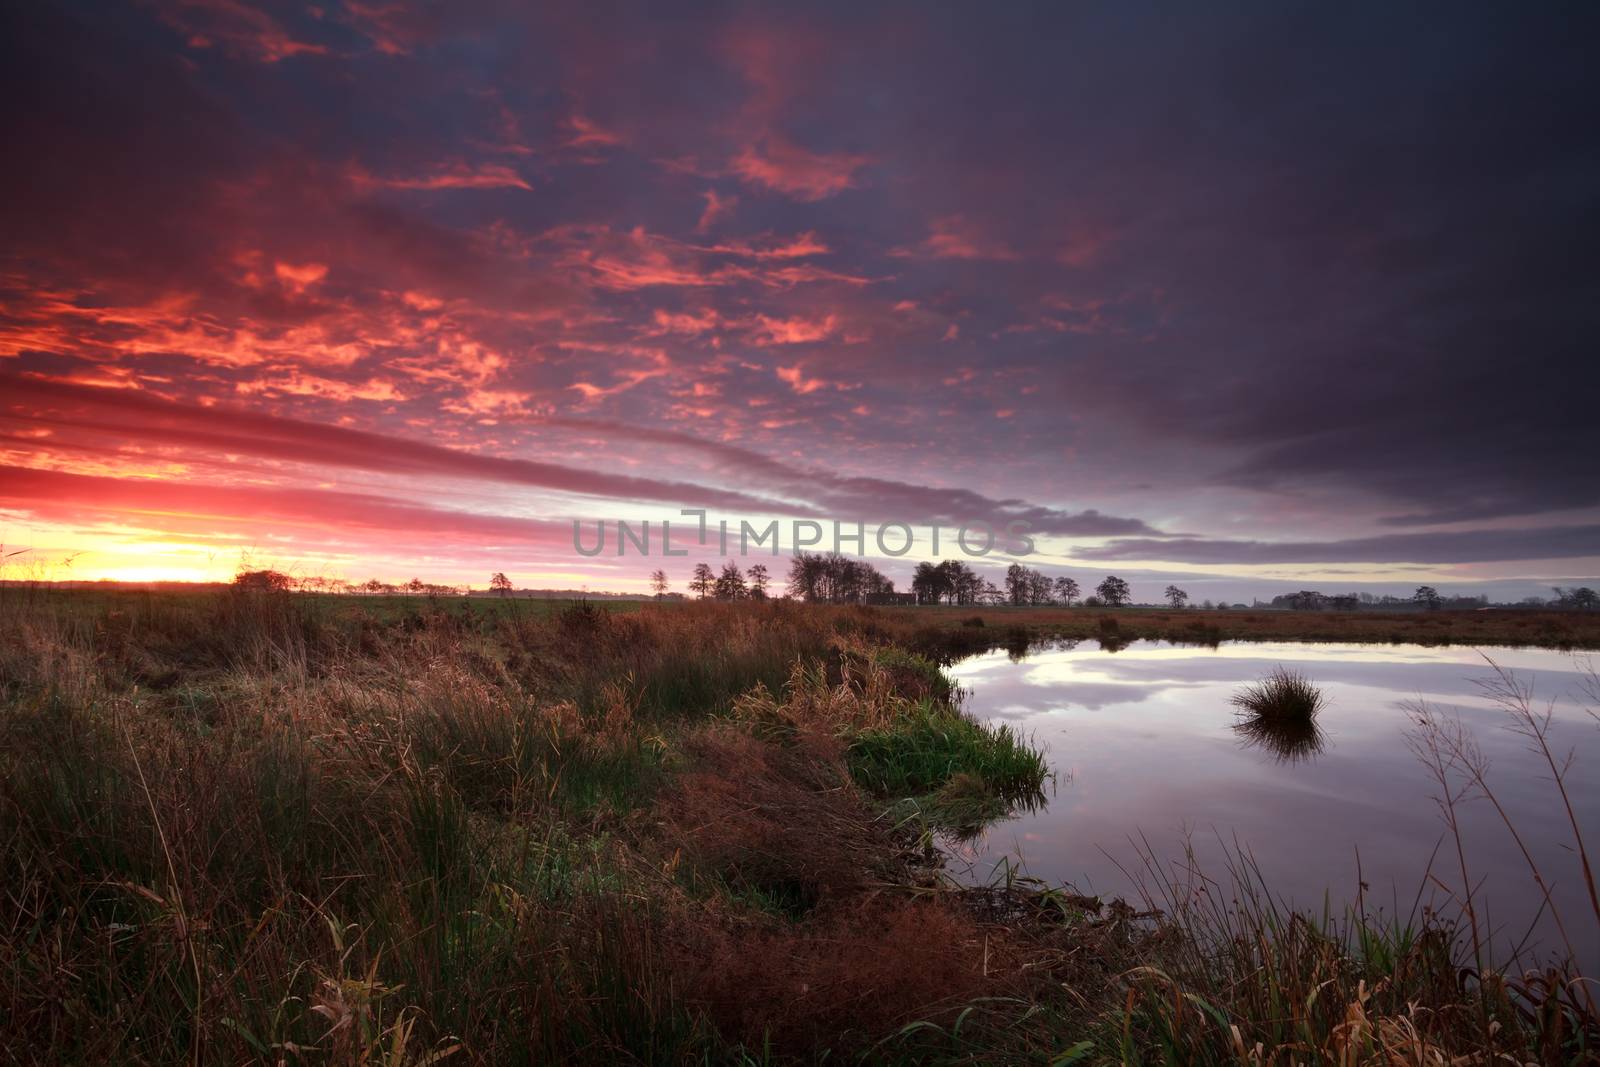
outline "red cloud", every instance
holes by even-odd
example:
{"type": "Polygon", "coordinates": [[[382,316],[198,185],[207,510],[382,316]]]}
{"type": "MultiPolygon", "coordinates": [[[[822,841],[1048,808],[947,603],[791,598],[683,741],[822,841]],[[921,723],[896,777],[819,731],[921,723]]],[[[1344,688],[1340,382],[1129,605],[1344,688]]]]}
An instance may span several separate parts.
{"type": "Polygon", "coordinates": [[[806,377],[800,364],[789,367],[780,366],[775,369],[779,379],[789,384],[796,393],[804,395],[817,391],[826,387],[828,383],[822,379],[806,377]]]}
{"type": "Polygon", "coordinates": [[[288,288],[297,293],[302,293],[309,287],[321,281],[328,273],[327,264],[313,263],[297,265],[279,261],[274,265],[274,273],[288,288]]]}
{"type": "Polygon", "coordinates": [[[692,312],[674,313],[657,308],[653,313],[654,328],[647,332],[654,335],[665,334],[698,335],[715,329],[719,325],[720,317],[714,309],[707,308],[697,314],[692,312]]]}
{"type": "Polygon", "coordinates": [[[733,172],[746,181],[772,189],[799,200],[809,202],[823,199],[855,186],[855,173],[871,161],[864,155],[814,153],[790,142],[776,134],[768,134],[757,143],[746,147],[731,163],[733,172]]]}
{"type": "MultiPolygon", "coordinates": [[[[835,332],[838,324],[836,315],[830,314],[820,318],[795,317],[791,318],[775,318],[758,314],[751,337],[752,343],[760,346],[805,343],[809,343],[824,340],[835,332]]],[[[798,374],[798,368],[790,368],[796,377],[791,377],[781,368],[778,375],[785,380],[794,383],[798,374]]]]}
{"type": "Polygon", "coordinates": [[[427,475],[504,483],[600,497],[761,510],[775,507],[772,501],[759,496],[683,483],[619,475],[530,460],[476,454],[409,439],[261,414],[237,408],[201,408],[167,401],[141,392],[95,388],[0,374],[0,411],[15,421],[74,431],[81,437],[145,446],[182,448],[186,454],[238,455],[395,475],[427,475]]]}
{"type": "Polygon", "coordinates": [[[767,239],[729,241],[702,249],[709,252],[727,254],[758,259],[790,259],[826,254],[830,251],[829,246],[822,242],[813,231],[808,231],[786,241],[773,242],[767,239]]]}
{"type": "Polygon", "coordinates": [[[219,45],[227,52],[274,64],[295,55],[327,55],[329,50],[323,45],[296,40],[268,14],[237,0],[182,0],[161,12],[161,17],[173,28],[186,35],[189,47],[203,49],[219,45]]]}
{"type": "Polygon", "coordinates": [[[350,174],[351,180],[358,188],[377,187],[407,190],[423,190],[517,188],[531,191],[532,187],[514,168],[499,164],[472,165],[456,162],[439,167],[429,174],[405,177],[378,177],[358,168],[350,174]]]}

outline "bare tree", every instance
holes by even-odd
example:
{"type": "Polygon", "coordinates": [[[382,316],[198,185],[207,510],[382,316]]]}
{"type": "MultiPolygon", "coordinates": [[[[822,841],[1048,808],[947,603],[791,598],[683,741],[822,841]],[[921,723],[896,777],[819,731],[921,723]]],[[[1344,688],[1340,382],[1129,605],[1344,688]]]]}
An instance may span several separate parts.
{"type": "Polygon", "coordinates": [[[666,595],[669,585],[668,578],[664,570],[658,569],[651,574],[650,580],[652,591],[656,599],[661,599],[666,595]]]}
{"type": "Polygon", "coordinates": [[[1171,607],[1175,609],[1182,609],[1186,604],[1189,596],[1187,592],[1169,583],[1164,591],[1163,595],[1168,601],[1171,607]]]}
{"type": "Polygon", "coordinates": [[[769,571],[765,564],[757,563],[749,568],[747,574],[750,596],[755,599],[766,599],[768,586],[770,581],[769,571]]]}
{"type": "Polygon", "coordinates": [[[1064,603],[1070,607],[1079,596],[1081,592],[1079,584],[1071,577],[1062,576],[1057,578],[1055,582],[1056,596],[1064,603]]]}
{"type": "Polygon", "coordinates": [[[511,580],[502,572],[495,572],[491,577],[489,584],[491,590],[497,592],[504,598],[512,592],[513,586],[511,580]]]}

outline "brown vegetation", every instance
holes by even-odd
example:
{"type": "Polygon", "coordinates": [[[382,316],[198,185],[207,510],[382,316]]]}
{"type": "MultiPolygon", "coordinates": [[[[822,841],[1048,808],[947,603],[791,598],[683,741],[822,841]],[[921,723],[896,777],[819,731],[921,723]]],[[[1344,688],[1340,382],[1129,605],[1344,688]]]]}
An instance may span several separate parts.
{"type": "MultiPolygon", "coordinates": [[[[1430,1063],[1491,1046],[1523,1056],[1587,1054],[1582,1003],[1524,992],[1494,1009],[1495,1037],[1473,1029],[1489,1016],[1449,957],[1398,970],[1321,930],[1301,947],[1262,922],[1249,935],[1288,970],[1252,987],[1221,966],[1203,930],[1014,879],[976,891],[943,886],[918,834],[896,822],[893,781],[993,804],[1041,773],[1023,744],[958,716],[943,677],[906,647],[948,651],[930,633],[1009,641],[1020,615],[916,612],[761,603],[532,610],[515,600],[356,603],[243,587],[220,595],[44,596],[0,605],[0,1043],[8,1062],[424,1064],[435,1062],[1071,1062],[1232,1058],[1231,1037],[1271,1049],[1306,1047],[1328,1062],[1430,1063]],[[1292,988],[1318,1030],[1299,1035],[1274,1024],[1263,996],[1292,988]],[[1206,1002],[1210,1015],[1160,1007],[1206,1002]],[[1364,1010],[1371,1033],[1348,1026],[1364,1010]]],[[[1148,620],[1188,613],[1115,612],[1117,632],[1139,634],[1148,620]]],[[[1042,624],[1102,628],[1097,613],[1039,613],[1042,624]]],[[[1404,940],[1394,957],[1424,952],[1404,940]]]]}
{"type": "Polygon", "coordinates": [[[1225,640],[1289,641],[1482,646],[1528,646],[1600,650],[1600,613],[1498,609],[1452,612],[1375,612],[1166,609],[1162,608],[966,607],[882,608],[878,629],[906,647],[944,659],[1006,644],[1008,632],[1027,640],[1101,638],[1108,629],[1117,640],[1156,639],[1205,645],[1225,640]]]}

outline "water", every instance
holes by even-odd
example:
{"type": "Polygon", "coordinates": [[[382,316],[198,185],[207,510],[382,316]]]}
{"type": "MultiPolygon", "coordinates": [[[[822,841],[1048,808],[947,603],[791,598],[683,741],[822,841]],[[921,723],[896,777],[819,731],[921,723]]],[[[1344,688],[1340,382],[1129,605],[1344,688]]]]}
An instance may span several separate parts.
{"type": "MultiPolygon", "coordinates": [[[[1367,908],[1406,917],[1421,903],[1455,916],[1452,895],[1428,878],[1429,860],[1444,831],[1437,784],[1406,742],[1415,723],[1407,705],[1422,700],[1471,731],[1489,765],[1488,782],[1549,881],[1580,961],[1592,970],[1600,961],[1600,925],[1589,908],[1567,818],[1545,761],[1507,727],[1511,720],[1475,683],[1493,673],[1478,650],[1404,645],[1376,646],[1233,642],[1213,649],[1142,640],[1112,652],[1086,641],[1032,652],[1017,662],[1002,650],[962,660],[949,671],[967,691],[966,709],[982,720],[1013,725],[1046,748],[1057,779],[1043,807],[994,824],[975,840],[946,842],[953,872],[966,880],[985,881],[1003,858],[1021,862],[1027,874],[1090,893],[1137,898],[1142,875],[1136,841],[1143,839],[1169,869],[1182,860],[1187,839],[1208,875],[1224,876],[1226,844],[1247,847],[1274,892],[1295,906],[1321,911],[1326,900],[1337,912],[1357,900],[1357,851],[1367,908]],[[1280,664],[1303,672],[1329,697],[1315,739],[1254,738],[1242,731],[1230,695],[1280,664]]],[[[1576,758],[1566,784],[1591,849],[1600,854],[1600,725],[1589,713],[1580,670],[1591,657],[1548,650],[1487,648],[1483,651],[1533,689],[1536,709],[1552,708],[1552,747],[1576,758]]],[[[1532,930],[1536,954],[1560,949],[1523,856],[1488,802],[1472,799],[1458,809],[1480,912],[1487,910],[1500,956],[1532,930]]],[[[1453,891],[1463,883],[1452,843],[1447,841],[1433,858],[1432,873],[1453,891]]]]}

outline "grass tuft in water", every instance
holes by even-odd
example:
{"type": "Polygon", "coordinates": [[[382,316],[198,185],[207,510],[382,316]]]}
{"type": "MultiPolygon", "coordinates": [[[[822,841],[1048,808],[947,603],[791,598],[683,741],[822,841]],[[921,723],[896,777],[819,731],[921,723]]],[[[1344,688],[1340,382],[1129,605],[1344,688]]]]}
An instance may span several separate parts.
{"type": "Polygon", "coordinates": [[[1279,666],[1262,679],[1245,687],[1231,698],[1230,702],[1248,715],[1258,719],[1273,722],[1293,721],[1309,722],[1325,707],[1325,699],[1321,691],[1300,672],[1279,666]]]}

